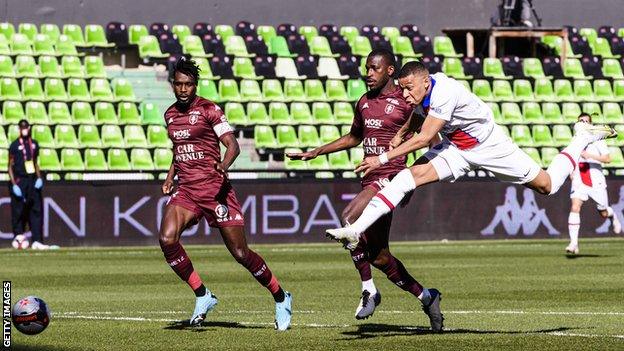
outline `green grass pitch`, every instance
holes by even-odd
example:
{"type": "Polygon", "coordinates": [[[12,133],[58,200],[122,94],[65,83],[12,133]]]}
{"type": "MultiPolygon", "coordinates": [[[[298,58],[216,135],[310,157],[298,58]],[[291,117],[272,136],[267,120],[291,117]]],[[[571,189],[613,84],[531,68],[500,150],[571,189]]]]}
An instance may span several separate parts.
{"type": "Polygon", "coordinates": [[[353,316],[360,292],[360,283],[347,252],[334,243],[310,245],[259,245],[253,246],[266,260],[285,288],[293,293],[293,326],[288,332],[279,333],[273,330],[274,305],[269,293],[229,256],[224,246],[191,246],[186,249],[206,284],[219,298],[219,304],[201,328],[184,328],[180,321],[189,318],[194,304],[194,295],[167,266],[158,247],[136,248],[69,249],[54,252],[0,250],[0,278],[13,281],[13,304],[20,297],[31,294],[42,297],[54,312],[50,326],[41,335],[25,336],[13,329],[13,343],[16,350],[306,350],[517,350],[624,349],[624,239],[581,240],[581,255],[571,260],[563,254],[565,242],[561,240],[542,240],[480,241],[440,243],[418,242],[392,243],[393,252],[425,286],[439,288],[443,294],[442,307],[445,314],[447,331],[441,335],[428,333],[428,321],[415,298],[394,286],[377,270],[373,276],[384,298],[374,316],[364,321],[356,321],[353,316]]]}

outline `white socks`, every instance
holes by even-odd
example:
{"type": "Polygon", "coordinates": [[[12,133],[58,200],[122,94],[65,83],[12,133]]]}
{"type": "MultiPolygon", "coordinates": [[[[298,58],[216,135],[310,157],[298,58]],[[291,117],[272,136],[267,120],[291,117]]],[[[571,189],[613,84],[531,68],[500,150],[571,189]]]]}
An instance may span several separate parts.
{"type": "Polygon", "coordinates": [[[375,295],[377,292],[376,286],[375,285],[373,281],[373,279],[368,279],[370,280],[362,281],[362,291],[368,291],[371,295],[375,295]]]}
{"type": "Polygon", "coordinates": [[[546,172],[550,175],[551,183],[551,190],[550,195],[556,193],[577,165],[581,153],[587,146],[592,141],[591,136],[581,135],[583,136],[575,136],[567,147],[553,159],[546,172]]]}
{"type": "Polygon", "coordinates": [[[418,297],[418,298],[422,303],[425,306],[429,305],[431,298],[431,296],[428,289],[423,287],[423,291],[422,292],[418,297]]]}
{"type": "Polygon", "coordinates": [[[382,216],[390,212],[399,204],[406,194],[415,189],[416,185],[413,177],[409,169],[404,169],[395,176],[390,183],[375,196],[371,200],[363,211],[360,217],[350,226],[357,234],[361,234],[382,216]]]}
{"type": "Polygon", "coordinates": [[[611,219],[615,218],[614,216],[614,212],[612,208],[609,205],[606,210],[608,214],[608,218],[612,218],[611,219]]]}
{"type": "Polygon", "coordinates": [[[578,239],[580,223],[580,213],[570,212],[568,222],[570,240],[570,244],[574,246],[578,246],[578,239]]]}

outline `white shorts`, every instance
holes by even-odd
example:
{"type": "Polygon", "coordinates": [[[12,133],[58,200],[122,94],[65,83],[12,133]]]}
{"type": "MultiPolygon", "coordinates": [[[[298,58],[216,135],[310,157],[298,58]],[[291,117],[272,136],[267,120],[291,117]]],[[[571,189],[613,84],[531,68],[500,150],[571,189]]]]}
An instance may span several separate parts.
{"type": "Polygon", "coordinates": [[[496,126],[494,131],[484,142],[469,150],[461,150],[447,140],[433,147],[425,154],[436,171],[440,181],[455,181],[470,171],[480,168],[490,171],[501,181],[519,184],[525,184],[536,178],[541,169],[539,165],[525,153],[508,137],[496,126]]]}
{"type": "Polygon", "coordinates": [[[602,211],[608,209],[608,196],[606,187],[599,186],[593,187],[587,186],[583,184],[577,184],[573,182],[571,190],[570,197],[572,199],[576,198],[582,201],[586,201],[590,198],[596,203],[596,207],[598,211],[602,211]]]}

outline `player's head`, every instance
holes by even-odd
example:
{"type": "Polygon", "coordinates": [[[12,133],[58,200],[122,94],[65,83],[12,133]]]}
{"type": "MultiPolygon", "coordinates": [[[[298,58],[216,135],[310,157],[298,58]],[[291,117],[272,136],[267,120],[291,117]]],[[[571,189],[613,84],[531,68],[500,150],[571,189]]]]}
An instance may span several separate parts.
{"type": "Polygon", "coordinates": [[[405,64],[400,71],[398,78],[400,87],[403,91],[403,95],[409,104],[413,105],[417,105],[421,103],[429,90],[431,82],[427,68],[419,61],[412,61],[405,64]]]}
{"type": "Polygon", "coordinates": [[[588,123],[591,124],[592,122],[592,116],[589,114],[585,112],[582,112],[578,117],[578,122],[588,123]]]}
{"type": "Polygon", "coordinates": [[[396,62],[394,54],[388,50],[384,49],[375,49],[369,53],[366,62],[366,83],[370,91],[371,90],[379,90],[384,87],[394,74],[396,62]]]}
{"type": "Polygon", "coordinates": [[[23,119],[18,122],[18,127],[20,131],[20,135],[23,137],[27,137],[30,136],[30,131],[31,131],[29,122],[27,120],[23,119]]]}
{"type": "Polygon", "coordinates": [[[199,80],[199,73],[200,69],[194,61],[188,58],[183,56],[176,63],[174,68],[173,81],[172,83],[175,96],[178,104],[186,105],[191,103],[196,96],[198,80],[199,80]]]}

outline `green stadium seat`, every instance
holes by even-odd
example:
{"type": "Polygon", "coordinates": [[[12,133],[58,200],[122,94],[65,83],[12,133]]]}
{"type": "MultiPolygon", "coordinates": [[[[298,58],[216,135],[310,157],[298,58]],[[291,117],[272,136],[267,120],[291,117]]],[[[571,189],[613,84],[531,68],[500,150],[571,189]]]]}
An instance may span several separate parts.
{"type": "Polygon", "coordinates": [[[613,88],[614,96],[617,101],[620,101],[624,99],[624,80],[614,80],[613,83],[613,88]]]}
{"type": "Polygon", "coordinates": [[[339,80],[328,79],[326,82],[326,93],[328,101],[348,101],[350,100],[347,94],[347,92],[343,81],[339,80]]]}
{"type": "Polygon", "coordinates": [[[527,125],[515,125],[511,127],[511,138],[517,145],[522,147],[527,146],[533,146],[534,142],[529,129],[527,125]]]}
{"type": "Polygon", "coordinates": [[[13,55],[33,55],[34,53],[32,48],[30,39],[24,34],[17,33],[13,35],[13,36],[9,44],[10,50],[13,55]]]}
{"type": "Polygon", "coordinates": [[[595,42],[595,41],[598,37],[596,29],[592,28],[580,28],[579,30],[579,34],[584,37],[586,38],[586,39],[590,45],[595,42]]]}
{"type": "Polygon", "coordinates": [[[575,58],[569,58],[564,61],[562,66],[564,75],[568,78],[579,79],[592,79],[592,77],[584,74],[580,60],[575,58]]]}
{"type": "Polygon", "coordinates": [[[211,80],[205,79],[200,79],[199,81],[197,94],[202,97],[215,102],[220,102],[221,100],[215,82],[211,80]]]}
{"type": "Polygon", "coordinates": [[[412,43],[410,38],[401,36],[397,36],[394,40],[393,44],[392,44],[395,55],[399,55],[403,57],[419,57],[423,55],[419,54],[416,54],[413,49],[412,43]]]}
{"type": "Polygon", "coordinates": [[[41,148],[55,148],[60,147],[56,145],[56,144],[51,130],[49,126],[45,125],[32,125],[31,128],[32,138],[36,140],[41,148]]]}
{"type": "Polygon", "coordinates": [[[312,105],[312,114],[314,118],[316,124],[335,124],[335,118],[332,112],[330,104],[325,102],[314,102],[312,105]]]}
{"type": "Polygon", "coordinates": [[[271,40],[271,39],[277,36],[276,31],[274,27],[270,25],[259,25],[257,28],[257,32],[259,36],[260,36],[268,47],[271,40]]]}
{"type": "MultiPolygon", "coordinates": [[[[302,147],[316,147],[320,145],[320,140],[318,132],[316,127],[308,125],[300,125],[297,132],[299,139],[298,145],[302,147]]],[[[279,138],[279,131],[278,133],[278,140],[279,138]]]]}
{"type": "Polygon", "coordinates": [[[550,102],[546,102],[542,104],[542,113],[547,124],[552,124],[562,123],[564,122],[561,110],[557,103],[550,102]]]}
{"type": "Polygon", "coordinates": [[[150,153],[148,149],[142,148],[136,148],[131,150],[130,159],[131,166],[133,170],[143,171],[147,171],[154,170],[154,164],[150,153]]]}
{"type": "Polygon", "coordinates": [[[108,80],[104,78],[93,78],[90,82],[90,92],[91,98],[95,101],[104,101],[111,102],[116,101],[111,88],[110,84],[108,80]]]}
{"type": "Polygon", "coordinates": [[[523,79],[515,79],[513,82],[513,94],[517,101],[534,101],[535,99],[530,81],[523,79]]]}
{"type": "Polygon", "coordinates": [[[123,135],[121,130],[119,126],[115,125],[103,125],[101,129],[101,134],[102,146],[105,148],[121,148],[125,147],[123,135]]]}
{"type": "Polygon", "coordinates": [[[601,108],[599,104],[597,103],[590,102],[588,103],[583,103],[581,107],[582,111],[589,114],[592,116],[592,121],[595,123],[603,123],[603,117],[601,108]]]}
{"type": "Polygon", "coordinates": [[[501,80],[494,80],[492,84],[493,95],[495,100],[500,101],[514,101],[516,100],[513,93],[511,85],[509,81],[501,80]]]}
{"type": "Polygon", "coordinates": [[[40,34],[45,35],[47,35],[50,40],[52,44],[55,44],[58,40],[61,34],[59,27],[55,24],[51,24],[47,23],[48,24],[41,24],[40,27],[40,34]]]}
{"type": "Polygon", "coordinates": [[[184,41],[186,37],[192,35],[191,29],[186,25],[182,25],[176,24],[178,25],[173,25],[171,29],[172,33],[176,35],[177,36],[179,41],[182,42],[184,41]]]}
{"type": "Polygon", "coordinates": [[[40,80],[36,78],[23,78],[21,85],[21,90],[24,100],[39,101],[45,101],[46,99],[40,80]]]}
{"type": "Polygon", "coordinates": [[[240,95],[241,101],[264,101],[261,89],[258,81],[245,79],[240,81],[240,95]]]}
{"type": "Polygon", "coordinates": [[[307,170],[307,162],[302,160],[293,160],[287,157],[286,154],[291,153],[299,153],[303,151],[299,148],[286,148],[284,151],[284,166],[286,170],[307,170]]]}
{"type": "Polygon", "coordinates": [[[126,125],[124,128],[124,142],[126,147],[130,148],[135,147],[139,147],[144,148],[148,146],[147,139],[143,129],[140,125],[126,125]]]}
{"type": "MultiPolygon", "coordinates": [[[[3,128],[0,127],[0,150],[4,149],[8,149],[9,145],[9,143],[6,135],[3,128]]],[[[2,122],[1,118],[0,121],[1,122],[2,122]]]]}
{"type": "Polygon", "coordinates": [[[44,171],[61,171],[61,164],[56,150],[52,149],[45,148],[41,148],[39,151],[38,161],[40,169],[44,171]]]}
{"type": "Polygon", "coordinates": [[[204,49],[201,39],[197,36],[193,35],[188,35],[183,39],[179,39],[183,49],[184,54],[190,55],[194,57],[203,58],[212,56],[212,54],[207,54],[204,49]]]}
{"type": "Polygon", "coordinates": [[[350,149],[350,158],[351,162],[353,165],[357,165],[361,163],[364,159],[364,151],[362,147],[356,147],[350,149]]]}
{"type": "Polygon", "coordinates": [[[144,102],[140,105],[141,107],[142,124],[157,124],[164,125],[165,123],[163,116],[160,110],[156,104],[149,102],[144,102]]]}
{"type": "Polygon", "coordinates": [[[396,27],[382,27],[381,32],[382,35],[385,36],[388,41],[392,42],[399,38],[401,35],[400,30],[396,27]]]}
{"type": "Polygon", "coordinates": [[[360,79],[349,79],[347,82],[347,95],[349,101],[356,101],[360,99],[367,91],[366,85],[364,81],[360,79]]]}
{"type": "Polygon", "coordinates": [[[238,85],[235,80],[229,79],[223,79],[219,81],[219,89],[220,101],[232,101],[239,102],[242,100],[239,92],[238,85]]]}
{"type": "Polygon", "coordinates": [[[84,54],[79,54],[73,41],[66,35],[60,35],[56,44],[56,51],[57,55],[62,56],[81,56],[84,54]]]}
{"type": "Polygon", "coordinates": [[[555,125],[552,130],[553,140],[554,146],[561,147],[568,146],[571,141],[573,136],[570,128],[566,125],[555,125]]]}
{"type": "Polygon", "coordinates": [[[458,80],[458,82],[464,86],[468,91],[471,91],[471,87],[470,82],[469,82],[466,80],[458,80]]]}
{"type": "Polygon", "coordinates": [[[162,52],[159,45],[158,41],[156,37],[149,35],[147,35],[140,38],[138,45],[139,51],[139,56],[144,59],[155,58],[165,58],[169,56],[168,54],[162,52]]]}
{"type": "Polygon", "coordinates": [[[372,51],[372,48],[370,42],[368,38],[364,36],[356,36],[353,40],[353,41],[348,43],[352,46],[352,54],[358,56],[365,58],[369,55],[368,54],[372,51]]]}
{"type": "Polygon", "coordinates": [[[567,103],[563,103],[561,107],[562,113],[564,120],[565,123],[569,123],[572,124],[577,122],[578,117],[582,111],[578,103],[573,102],[569,102],[567,103]]]}
{"type": "Polygon", "coordinates": [[[39,78],[40,76],[38,66],[35,60],[32,56],[17,56],[15,62],[15,70],[17,77],[22,77],[39,78]]]}
{"type": "Polygon", "coordinates": [[[141,118],[138,111],[136,104],[129,102],[120,102],[117,107],[117,114],[119,118],[119,123],[124,124],[141,124],[141,118]]]}
{"type": "Polygon", "coordinates": [[[332,125],[321,125],[320,128],[320,144],[326,144],[331,142],[341,137],[340,132],[336,126],[332,125]]]}
{"type": "Polygon", "coordinates": [[[6,22],[2,22],[1,24],[0,22],[0,34],[4,35],[4,36],[7,40],[11,40],[13,35],[15,34],[15,28],[13,24],[11,23],[6,22]]]}
{"type": "Polygon", "coordinates": [[[18,27],[18,33],[25,35],[30,41],[33,41],[35,36],[38,34],[38,30],[36,26],[34,24],[30,23],[20,23],[18,27]]]}
{"type": "Polygon", "coordinates": [[[5,78],[0,79],[0,100],[11,100],[20,101],[23,99],[17,80],[14,78],[5,77],[5,78]]]}
{"type": "Polygon", "coordinates": [[[316,36],[309,40],[310,46],[310,52],[312,55],[316,55],[320,57],[338,57],[339,55],[332,52],[327,38],[323,36],[316,36]]]}
{"type": "Polygon", "coordinates": [[[86,149],[84,152],[84,157],[85,169],[88,171],[107,171],[108,167],[103,151],[99,149],[86,149]]]}
{"type": "Polygon", "coordinates": [[[501,113],[504,124],[524,124],[524,121],[522,113],[517,103],[511,102],[504,102],[501,106],[501,113]]]}
{"type": "Polygon", "coordinates": [[[303,35],[305,39],[309,44],[312,42],[314,38],[318,37],[318,31],[316,27],[312,26],[302,25],[304,26],[299,27],[298,32],[299,34],[303,35]]]}
{"type": "Polygon", "coordinates": [[[624,168],[624,155],[622,154],[622,150],[617,146],[609,146],[609,154],[611,158],[611,162],[605,165],[604,167],[607,168],[624,168]]]}
{"type": "Polygon", "coordinates": [[[263,149],[270,149],[277,148],[277,142],[275,136],[271,127],[263,125],[255,125],[254,128],[254,140],[256,148],[263,149]]]}
{"type": "Polygon", "coordinates": [[[44,91],[46,96],[48,100],[61,101],[69,101],[69,98],[63,82],[61,79],[55,78],[46,78],[44,82],[44,91]]]}
{"type": "Polygon", "coordinates": [[[93,125],[80,125],[78,129],[78,137],[81,147],[94,148],[102,148],[102,142],[97,128],[93,125]]]}
{"type": "Polygon", "coordinates": [[[498,103],[494,102],[488,102],[486,103],[492,111],[495,122],[499,124],[505,124],[505,122],[502,116],[498,103]]]}
{"type": "Polygon", "coordinates": [[[89,103],[83,102],[73,102],[71,108],[71,117],[74,124],[82,125],[83,124],[94,124],[96,123],[94,115],[91,107],[89,103]]]}
{"type": "Polygon", "coordinates": [[[445,36],[434,36],[434,45],[433,49],[435,55],[441,55],[447,57],[460,57],[463,55],[456,53],[453,44],[450,38],[445,36]]]}
{"type": "Polygon", "coordinates": [[[271,122],[265,106],[262,102],[251,102],[247,104],[247,115],[250,124],[270,124],[271,122]]]}
{"type": "Polygon", "coordinates": [[[275,101],[282,102],[286,101],[284,95],[280,81],[276,79],[265,79],[262,83],[262,93],[264,101],[275,101]]]}
{"type": "Polygon", "coordinates": [[[558,100],[554,92],[552,83],[549,79],[541,78],[535,80],[535,99],[538,101],[553,102],[558,100]]]}
{"type": "Polygon", "coordinates": [[[220,76],[215,76],[213,73],[210,65],[205,57],[198,57],[194,56],[192,58],[200,69],[200,79],[203,79],[216,80],[220,79],[220,76]]]}
{"type": "Polygon", "coordinates": [[[29,101],[26,103],[25,110],[26,118],[30,124],[51,124],[45,107],[43,103],[38,101],[29,101]]]}
{"type": "Polygon", "coordinates": [[[333,105],[333,110],[337,125],[338,124],[352,124],[354,115],[353,107],[351,103],[343,102],[335,102],[333,105]]]}
{"type": "Polygon", "coordinates": [[[108,158],[108,166],[109,170],[114,171],[128,171],[132,169],[127,153],[124,149],[112,148],[108,150],[107,160],[108,158]]]}
{"type": "Polygon", "coordinates": [[[624,79],[624,75],[622,71],[622,68],[618,60],[614,59],[604,59],[602,63],[602,71],[604,76],[608,78],[617,79],[624,79]]]}
{"type": "Polygon", "coordinates": [[[604,79],[596,79],[593,83],[593,88],[596,100],[601,101],[613,101],[615,100],[613,92],[611,85],[609,81],[604,79]]]}
{"type": "Polygon", "coordinates": [[[593,55],[600,56],[604,59],[611,58],[619,58],[621,55],[614,55],[611,50],[611,47],[608,40],[604,38],[596,38],[594,43],[590,45],[593,55]]]}
{"type": "Polygon", "coordinates": [[[547,123],[542,113],[539,103],[533,102],[524,102],[522,105],[522,110],[525,123],[534,124],[540,124],[547,123]]]}
{"type": "Polygon", "coordinates": [[[290,112],[291,118],[293,123],[298,124],[314,124],[313,116],[310,111],[309,105],[307,103],[299,102],[293,102],[290,107],[290,112]]]}
{"type": "Polygon", "coordinates": [[[225,51],[227,55],[232,55],[236,57],[254,57],[256,54],[250,54],[247,50],[244,39],[240,36],[232,35],[227,38],[223,38],[224,45],[225,47],[225,51]]]}
{"type": "Polygon", "coordinates": [[[297,80],[284,80],[284,88],[285,98],[289,101],[307,101],[306,93],[304,91],[303,85],[301,81],[297,80]]]}
{"type": "Polygon", "coordinates": [[[354,165],[350,162],[348,153],[344,150],[341,151],[335,152],[328,155],[328,159],[330,167],[330,169],[335,170],[352,170],[354,165]]]}
{"type": "Polygon", "coordinates": [[[54,46],[54,42],[45,34],[37,34],[34,40],[32,45],[34,54],[38,56],[44,55],[48,55],[53,56],[57,55],[57,52],[54,46]]]}
{"type": "Polygon", "coordinates": [[[96,24],[90,24],[85,26],[85,41],[87,46],[95,47],[100,48],[111,48],[116,45],[113,43],[109,43],[106,37],[103,26],[96,24]]]}
{"type": "Polygon", "coordinates": [[[0,55],[11,55],[11,50],[9,46],[9,42],[6,40],[2,34],[0,34],[0,55]]]}
{"type": "Polygon", "coordinates": [[[320,57],[318,60],[318,73],[319,77],[325,77],[329,79],[335,79],[346,80],[350,76],[341,74],[338,64],[335,58],[331,57],[320,57]]]}
{"type": "Polygon", "coordinates": [[[576,97],[574,94],[572,86],[569,80],[562,79],[557,79],[554,83],[554,93],[558,100],[563,101],[576,101],[576,97]]]}
{"type": "Polygon", "coordinates": [[[97,102],[94,109],[95,113],[95,119],[97,124],[118,124],[119,122],[115,109],[112,103],[108,102],[97,102]]]}
{"type": "Polygon", "coordinates": [[[91,95],[88,88],[86,81],[84,79],[76,78],[70,78],[67,83],[68,89],[67,89],[70,100],[82,101],[86,101],[88,102],[92,101],[91,95]]]}
{"type": "Polygon", "coordinates": [[[270,42],[266,45],[268,45],[269,54],[273,55],[277,55],[279,57],[289,58],[292,57],[296,57],[297,55],[290,52],[285,38],[281,36],[275,36],[270,39],[270,42]]]}
{"type": "Polygon", "coordinates": [[[147,137],[148,147],[152,148],[156,147],[157,148],[172,148],[172,143],[168,136],[167,130],[165,127],[158,125],[149,125],[147,128],[147,137]]]}
{"type": "MultiPolygon", "coordinates": [[[[329,163],[326,155],[320,155],[315,158],[310,160],[306,160],[307,166],[307,168],[311,170],[325,170],[329,169],[329,163]]],[[[315,177],[318,178],[317,174],[321,173],[322,177],[329,178],[333,178],[333,173],[329,172],[328,173],[332,175],[330,176],[332,177],[323,175],[328,172],[319,172],[315,174],[315,177]]]]}
{"type": "Polygon", "coordinates": [[[534,142],[534,146],[554,146],[553,139],[549,127],[545,125],[533,125],[532,128],[532,135],[534,142]]]}
{"type": "Polygon", "coordinates": [[[447,75],[454,78],[459,79],[472,79],[472,76],[465,75],[463,67],[461,60],[455,57],[445,57],[443,62],[442,71],[447,75]]]}
{"type": "Polygon", "coordinates": [[[346,41],[351,45],[355,38],[359,36],[359,29],[353,26],[342,26],[340,29],[340,35],[343,36],[346,41]]]}
{"type": "Polygon", "coordinates": [[[559,153],[558,149],[553,147],[542,147],[541,150],[541,155],[542,163],[544,167],[548,167],[551,163],[552,161],[559,153]]]}
{"type": "Polygon", "coordinates": [[[86,76],[90,78],[105,78],[107,76],[102,58],[99,56],[86,56],[84,60],[84,67],[86,72],[86,76]]]}
{"type": "Polygon", "coordinates": [[[7,127],[7,137],[9,141],[13,141],[17,139],[19,137],[20,133],[19,129],[16,123],[7,127]]]}
{"type": "Polygon", "coordinates": [[[85,41],[82,29],[80,26],[73,24],[65,24],[63,27],[63,34],[69,37],[76,47],[84,47],[88,46],[85,41]]]}
{"type": "Polygon", "coordinates": [[[305,94],[308,101],[327,101],[327,97],[324,90],[323,85],[321,81],[317,79],[309,79],[305,81],[304,86],[305,94]]]}
{"type": "Polygon", "coordinates": [[[65,77],[61,70],[61,67],[57,61],[56,57],[50,56],[40,56],[38,62],[39,68],[42,76],[48,78],[60,78],[65,77]]]}
{"type": "Polygon", "coordinates": [[[82,78],[86,77],[84,72],[83,67],[79,58],[75,56],[65,56],[61,59],[61,63],[63,70],[64,76],[69,77],[82,78]]]}
{"type": "Polygon", "coordinates": [[[606,139],[607,144],[611,146],[617,146],[624,145],[624,125],[618,124],[620,125],[615,125],[614,128],[618,134],[616,138],[614,138],[606,139]]]}
{"type": "Polygon", "coordinates": [[[171,149],[164,149],[160,148],[154,150],[154,164],[156,170],[168,170],[173,160],[173,153],[171,149]]]}
{"type": "Polygon", "coordinates": [[[229,123],[235,126],[245,126],[251,124],[248,118],[244,108],[242,104],[237,102],[226,102],[224,112],[227,118],[229,123]]]}
{"type": "Polygon", "coordinates": [[[288,112],[288,107],[285,103],[281,102],[271,102],[269,105],[269,117],[271,121],[271,124],[291,124],[292,120],[290,116],[290,112],[288,112]]]}
{"type": "Polygon", "coordinates": [[[486,102],[495,100],[491,89],[490,84],[487,80],[475,79],[472,86],[472,91],[475,95],[481,99],[486,102]]]}
{"type": "Polygon", "coordinates": [[[214,29],[215,33],[221,37],[223,41],[226,41],[227,39],[235,34],[233,27],[229,25],[216,25],[214,29]]]}
{"type": "Polygon", "coordinates": [[[141,24],[137,24],[139,25],[130,25],[128,29],[129,39],[129,43],[131,44],[138,45],[143,37],[150,35],[146,26],[141,24]]]}
{"type": "MultiPolygon", "coordinates": [[[[584,80],[575,80],[573,86],[574,90],[574,94],[576,98],[576,101],[596,101],[592,87],[591,82],[584,80]]],[[[609,87],[610,89],[610,84],[609,87]]]]}
{"type": "Polygon", "coordinates": [[[532,147],[523,147],[522,150],[524,152],[536,162],[539,166],[543,168],[544,166],[541,159],[539,151],[536,148],[532,147]]]}
{"type": "Polygon", "coordinates": [[[496,58],[485,58],[483,61],[483,72],[484,76],[489,77],[496,79],[506,79],[510,80],[514,77],[507,76],[504,72],[500,59],[496,58]]]}
{"type": "Polygon", "coordinates": [[[603,122],[609,124],[619,124],[624,123],[622,116],[622,111],[619,104],[614,102],[606,102],[602,104],[603,119],[604,118],[603,122]]]}
{"type": "Polygon", "coordinates": [[[55,128],[55,138],[54,136],[56,147],[61,148],[81,148],[76,135],[73,126],[67,125],[57,125],[55,128]]]}
{"type": "Polygon", "coordinates": [[[545,78],[553,78],[551,77],[547,77],[544,72],[541,61],[537,58],[525,58],[523,61],[523,72],[525,76],[536,79],[545,78]]]}
{"type": "Polygon", "coordinates": [[[3,123],[1,123],[5,125],[10,124],[17,124],[20,120],[25,118],[25,115],[22,103],[18,101],[5,101],[2,105],[2,109],[3,123]]]}
{"type": "Polygon", "coordinates": [[[51,124],[71,124],[74,122],[68,107],[67,103],[59,101],[53,101],[48,104],[48,113],[51,124]]]}
{"type": "Polygon", "coordinates": [[[0,77],[7,77],[12,78],[16,76],[15,71],[13,66],[13,62],[10,56],[4,55],[0,55],[0,77]]]}

